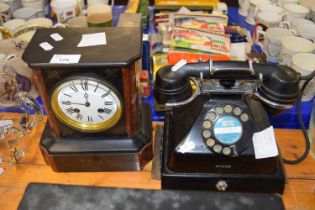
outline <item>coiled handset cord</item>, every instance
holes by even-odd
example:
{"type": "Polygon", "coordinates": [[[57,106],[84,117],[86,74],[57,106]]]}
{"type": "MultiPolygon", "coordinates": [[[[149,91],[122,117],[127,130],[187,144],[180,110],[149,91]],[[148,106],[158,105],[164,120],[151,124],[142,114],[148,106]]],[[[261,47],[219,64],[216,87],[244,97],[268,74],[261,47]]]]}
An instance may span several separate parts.
{"type": "Polygon", "coordinates": [[[305,80],[304,85],[303,83],[302,87],[299,92],[297,102],[297,110],[298,120],[303,132],[306,146],[304,152],[302,156],[294,160],[288,160],[283,158],[284,163],[289,164],[297,164],[301,162],[306,159],[309,153],[310,149],[310,140],[308,134],[306,130],[302,116],[301,106],[302,96],[304,91],[307,86],[315,76],[315,69],[312,73],[304,77],[301,77],[301,79],[305,80]]]}

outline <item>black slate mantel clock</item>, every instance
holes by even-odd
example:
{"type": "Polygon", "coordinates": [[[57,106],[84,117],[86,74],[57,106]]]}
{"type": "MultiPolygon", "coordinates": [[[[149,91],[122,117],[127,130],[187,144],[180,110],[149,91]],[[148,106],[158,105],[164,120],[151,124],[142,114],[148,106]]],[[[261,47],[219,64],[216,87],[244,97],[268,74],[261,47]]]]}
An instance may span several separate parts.
{"type": "Polygon", "coordinates": [[[152,129],[150,105],[144,103],[139,95],[139,75],[142,44],[142,33],[141,28],[135,27],[133,28],[114,28],[56,29],[38,29],[23,55],[23,59],[33,70],[36,83],[48,116],[48,122],[41,138],[40,145],[41,151],[47,163],[56,171],[64,172],[77,171],[114,171],[141,170],[152,158],[151,135],[152,129]],[[84,34],[91,34],[105,32],[107,44],[87,47],[76,47],[84,34]],[[79,61],[70,64],[56,63],[51,63],[51,58],[56,55],[80,55],[79,61]],[[39,44],[47,42],[54,48],[46,51],[39,44]],[[60,41],[55,41],[50,35],[56,33],[64,38],[60,41]]]}

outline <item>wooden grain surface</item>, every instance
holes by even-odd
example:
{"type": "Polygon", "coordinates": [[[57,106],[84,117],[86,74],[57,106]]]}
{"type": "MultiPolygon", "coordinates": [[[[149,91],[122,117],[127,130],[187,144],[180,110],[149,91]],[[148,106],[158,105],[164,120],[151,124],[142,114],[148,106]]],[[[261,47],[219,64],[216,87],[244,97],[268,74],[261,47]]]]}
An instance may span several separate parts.
{"type": "MultiPolygon", "coordinates": [[[[38,128],[30,133],[27,138],[31,145],[25,159],[15,167],[13,167],[4,175],[0,175],[0,210],[7,210],[16,209],[23,195],[25,189],[28,183],[35,182],[65,184],[114,187],[132,188],[149,189],[161,189],[160,182],[151,178],[151,162],[140,172],[120,172],[74,173],[55,173],[45,163],[40,153],[38,145],[39,139],[45,123],[44,121],[38,128]]],[[[315,159],[309,156],[305,161],[297,165],[285,165],[288,177],[288,182],[283,197],[286,208],[290,210],[310,210],[315,209],[315,159]]],[[[276,136],[283,156],[287,158],[292,158],[303,153],[304,142],[301,130],[276,130],[276,136]]],[[[0,119],[11,117],[15,115],[8,115],[0,114],[0,119]]]]}

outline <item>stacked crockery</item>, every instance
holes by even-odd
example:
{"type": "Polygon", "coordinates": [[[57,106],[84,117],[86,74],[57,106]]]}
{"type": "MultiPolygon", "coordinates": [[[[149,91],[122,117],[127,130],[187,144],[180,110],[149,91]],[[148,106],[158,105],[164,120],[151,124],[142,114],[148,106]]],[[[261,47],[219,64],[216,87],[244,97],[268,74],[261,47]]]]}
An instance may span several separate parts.
{"type": "MultiPolygon", "coordinates": [[[[315,54],[309,53],[301,53],[294,55],[292,58],[291,67],[298,72],[303,76],[307,76],[308,75],[313,71],[315,70],[315,54]]],[[[303,93],[302,100],[305,101],[309,101],[313,99],[315,95],[315,78],[313,78],[306,88],[303,93]]]]}
{"type": "Polygon", "coordinates": [[[87,15],[87,22],[89,27],[103,27],[112,26],[112,8],[114,4],[114,0],[111,0],[111,4],[109,6],[109,1],[107,0],[89,0],[88,2],[87,15]]]}
{"type": "Polygon", "coordinates": [[[302,53],[311,53],[315,50],[315,46],[313,42],[302,37],[290,36],[291,37],[286,37],[281,40],[280,62],[280,64],[284,65],[291,66],[292,58],[295,54],[302,53]]]}
{"type": "Polygon", "coordinates": [[[278,63],[280,58],[281,44],[281,40],[286,37],[290,37],[294,35],[293,34],[290,30],[278,27],[274,28],[269,28],[266,32],[264,42],[263,51],[266,56],[267,62],[270,63],[278,63]]]}
{"type": "Polygon", "coordinates": [[[255,25],[255,20],[256,14],[259,9],[262,5],[269,5],[272,3],[268,0],[250,0],[250,4],[247,17],[246,16],[246,21],[248,24],[255,25]]]}

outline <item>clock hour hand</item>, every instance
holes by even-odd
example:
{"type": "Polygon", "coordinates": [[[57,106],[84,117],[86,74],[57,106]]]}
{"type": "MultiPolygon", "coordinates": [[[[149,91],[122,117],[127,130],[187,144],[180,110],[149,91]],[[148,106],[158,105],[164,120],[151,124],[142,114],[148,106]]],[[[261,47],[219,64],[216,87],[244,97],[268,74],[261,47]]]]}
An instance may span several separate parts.
{"type": "Polygon", "coordinates": [[[86,98],[86,103],[90,103],[88,101],[88,94],[86,92],[84,95],[85,100],[86,98]]]}
{"type": "Polygon", "coordinates": [[[112,109],[107,108],[101,109],[103,108],[99,108],[97,111],[100,113],[104,113],[109,114],[112,112],[112,109]]]}
{"type": "Polygon", "coordinates": [[[77,105],[81,105],[89,107],[90,105],[90,103],[89,102],[83,103],[77,103],[69,101],[64,101],[60,103],[63,103],[61,104],[68,105],[73,105],[71,104],[77,105]]]}

